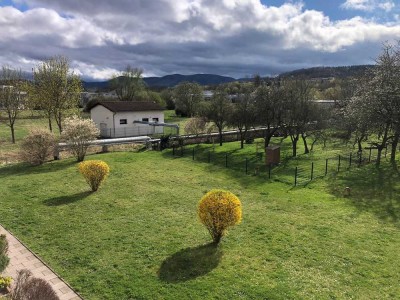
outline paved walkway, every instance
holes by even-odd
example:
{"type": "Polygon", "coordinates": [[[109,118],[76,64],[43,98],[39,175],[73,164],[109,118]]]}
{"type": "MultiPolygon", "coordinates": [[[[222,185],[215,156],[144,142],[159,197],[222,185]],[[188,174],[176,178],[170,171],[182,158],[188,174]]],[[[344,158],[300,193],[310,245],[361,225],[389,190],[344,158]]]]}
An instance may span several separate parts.
{"type": "Polygon", "coordinates": [[[0,234],[6,234],[9,245],[8,255],[10,259],[9,265],[3,273],[3,276],[10,276],[16,279],[17,277],[17,270],[26,269],[30,270],[35,277],[42,278],[49,282],[61,300],[82,300],[82,298],[78,295],[57,275],[48,267],[33,253],[29,250],[11,234],[0,225],[0,234]]]}

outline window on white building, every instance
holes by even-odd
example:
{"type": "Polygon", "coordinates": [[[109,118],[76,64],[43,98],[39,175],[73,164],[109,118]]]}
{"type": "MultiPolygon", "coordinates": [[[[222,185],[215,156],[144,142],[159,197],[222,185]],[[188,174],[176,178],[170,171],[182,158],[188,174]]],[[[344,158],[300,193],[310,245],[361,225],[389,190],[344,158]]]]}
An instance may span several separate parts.
{"type": "Polygon", "coordinates": [[[120,124],[122,125],[123,124],[127,124],[127,119],[120,119],[120,124]]]}
{"type": "Polygon", "coordinates": [[[152,121],[155,122],[159,122],[159,118],[152,118],[152,121]]]}
{"type": "Polygon", "coordinates": [[[144,122],[148,122],[149,120],[149,118],[142,118],[143,123],[144,122]]]}

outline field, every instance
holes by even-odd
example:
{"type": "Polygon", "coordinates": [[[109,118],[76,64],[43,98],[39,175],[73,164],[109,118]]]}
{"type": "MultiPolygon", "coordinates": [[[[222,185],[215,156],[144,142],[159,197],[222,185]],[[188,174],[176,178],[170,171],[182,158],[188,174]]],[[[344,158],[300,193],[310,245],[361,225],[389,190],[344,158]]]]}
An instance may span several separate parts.
{"type": "MultiPolygon", "coordinates": [[[[2,194],[0,202],[0,222],[24,242],[87,299],[352,299],[393,299],[399,295],[400,241],[399,225],[400,201],[399,176],[385,162],[379,171],[372,164],[332,173],[295,188],[290,178],[293,168],[298,165],[309,165],[310,161],[321,161],[339,153],[331,143],[329,150],[318,149],[312,155],[302,155],[290,161],[285,153],[290,150],[284,141],[284,162],[269,180],[265,172],[257,176],[251,172],[248,176],[241,168],[227,168],[218,161],[207,163],[198,157],[193,161],[188,147],[188,156],[174,158],[170,150],[162,152],[119,152],[90,156],[86,159],[102,159],[111,166],[110,176],[97,193],[90,193],[89,188],[78,173],[76,163],[71,159],[47,163],[39,168],[20,164],[0,167],[2,194]],[[197,203],[203,194],[213,188],[227,189],[239,196],[243,205],[243,222],[230,231],[218,248],[208,244],[211,240],[206,230],[197,220],[196,211],[197,203]],[[343,197],[343,189],[347,186],[351,187],[351,196],[343,197]]],[[[256,153],[255,144],[246,146],[241,151],[237,142],[214,148],[216,153],[230,152],[242,159],[256,153]]],[[[343,145],[343,154],[349,150],[343,145]]]]}

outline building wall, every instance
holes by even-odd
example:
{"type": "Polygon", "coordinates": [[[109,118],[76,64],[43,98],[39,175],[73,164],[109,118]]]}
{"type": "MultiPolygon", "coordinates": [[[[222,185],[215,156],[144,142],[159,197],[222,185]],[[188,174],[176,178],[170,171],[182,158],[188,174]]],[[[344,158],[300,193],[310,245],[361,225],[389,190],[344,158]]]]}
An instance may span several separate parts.
{"type": "Polygon", "coordinates": [[[144,118],[147,118],[149,122],[153,122],[153,119],[158,118],[158,123],[164,123],[164,111],[151,111],[129,112],[117,112],[115,114],[99,104],[91,110],[91,117],[101,132],[101,135],[105,137],[122,137],[146,135],[157,134],[163,134],[163,126],[151,126],[144,124],[138,124],[133,121],[143,121],[144,118]],[[126,124],[121,124],[121,120],[126,120],[126,124]],[[115,122],[115,128],[113,127],[115,122]]]}
{"type": "Polygon", "coordinates": [[[114,127],[113,122],[113,112],[112,112],[103,106],[102,105],[98,105],[93,108],[90,110],[91,118],[96,125],[99,129],[102,129],[101,123],[106,124],[107,129],[108,128],[112,128],[114,127]]]}

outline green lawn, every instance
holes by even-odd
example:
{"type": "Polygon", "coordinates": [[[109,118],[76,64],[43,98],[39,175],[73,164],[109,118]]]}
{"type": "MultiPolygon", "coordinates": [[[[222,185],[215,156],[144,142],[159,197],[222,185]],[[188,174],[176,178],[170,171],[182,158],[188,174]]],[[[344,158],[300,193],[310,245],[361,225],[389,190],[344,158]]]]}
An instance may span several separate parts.
{"type": "MultiPolygon", "coordinates": [[[[190,118],[184,117],[180,117],[176,115],[174,110],[166,110],[164,113],[165,122],[167,123],[171,123],[179,125],[179,133],[180,135],[185,134],[185,130],[184,129],[186,124],[189,119],[190,118]]],[[[176,134],[176,132],[172,130],[170,130],[170,133],[174,135],[176,134]]],[[[166,128],[164,129],[166,133],[169,133],[169,128],[166,128]]]]}
{"type": "MultiPolygon", "coordinates": [[[[190,155],[180,158],[173,158],[170,152],[115,153],[92,155],[87,159],[102,159],[110,165],[111,175],[97,193],[89,193],[89,188],[78,173],[76,164],[72,159],[52,162],[39,167],[32,167],[20,164],[0,168],[0,175],[2,195],[0,199],[0,222],[30,247],[87,299],[361,299],[393,299],[399,296],[400,240],[400,193],[399,176],[385,164],[379,172],[373,165],[356,168],[313,181],[301,187],[293,187],[288,176],[294,166],[336,155],[337,151],[319,149],[316,153],[291,160],[286,159],[270,181],[264,173],[259,176],[245,175],[243,170],[226,168],[219,163],[207,163],[192,159],[190,155]],[[196,206],[202,195],[213,187],[227,189],[239,196],[243,205],[243,222],[231,230],[217,249],[208,244],[211,240],[196,216],[196,206]],[[343,198],[343,188],[351,186],[351,197],[343,198]]],[[[237,151],[237,143],[216,147],[215,152],[231,151],[242,158],[255,153],[253,145],[237,151]]]]}
{"type": "MultiPolygon", "coordinates": [[[[7,157],[12,160],[13,153],[14,155],[17,149],[18,151],[19,144],[22,140],[28,133],[29,129],[33,127],[47,127],[48,125],[47,120],[41,116],[38,112],[34,111],[24,111],[16,121],[15,126],[15,130],[16,144],[11,144],[11,134],[10,127],[7,126],[6,120],[2,119],[0,121],[0,163],[6,160],[7,157]]],[[[6,114],[1,110],[0,116],[4,118],[6,114]]],[[[54,121],[54,130],[57,131],[57,126],[54,121]]]]}

